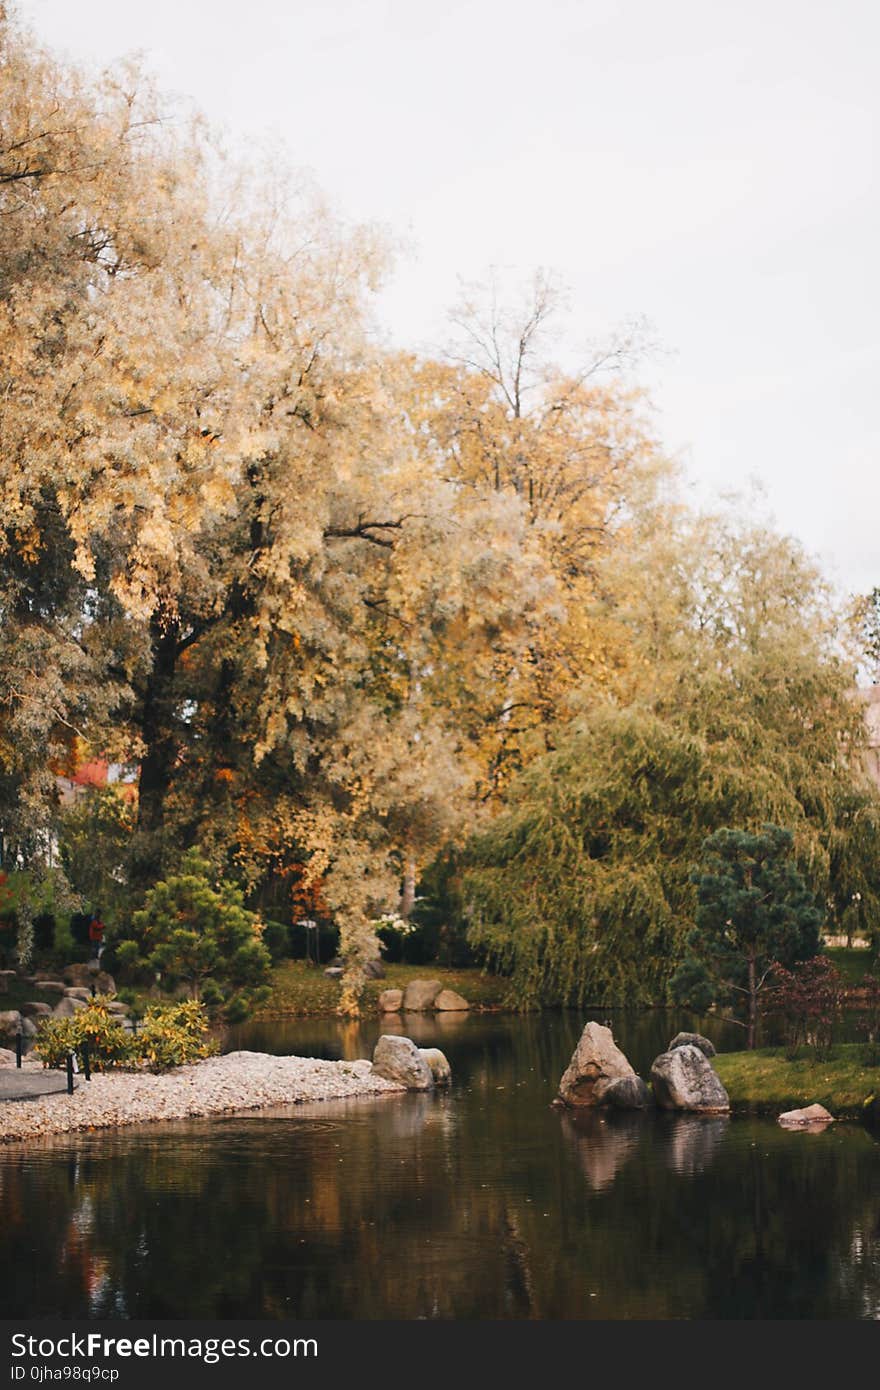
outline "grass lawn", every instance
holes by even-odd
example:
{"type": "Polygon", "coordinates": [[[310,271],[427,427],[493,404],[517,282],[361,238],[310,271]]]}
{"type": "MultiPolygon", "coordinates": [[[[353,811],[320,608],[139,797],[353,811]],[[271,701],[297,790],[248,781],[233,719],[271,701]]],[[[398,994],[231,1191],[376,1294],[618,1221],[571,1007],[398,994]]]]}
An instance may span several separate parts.
{"type": "Polygon", "coordinates": [[[855,948],[838,947],[825,949],[824,953],[840,973],[846,986],[854,986],[860,984],[873,965],[875,960],[873,952],[864,948],[855,948]]]}
{"type": "MultiPolygon", "coordinates": [[[[298,1015],[331,1015],[335,1013],[341,990],[339,981],[324,975],[323,968],[301,961],[284,961],[274,968],[271,977],[272,995],[257,1013],[258,1018],[298,1015]]],[[[445,987],[458,992],[476,1009],[497,1009],[502,1007],[508,983],[505,979],[486,974],[478,969],[453,969],[434,964],[418,966],[387,963],[385,978],[368,982],[363,1001],[364,1011],[376,1011],[379,994],[385,989],[402,988],[412,979],[440,979],[445,987]]]]}
{"type": "Polygon", "coordinates": [[[713,1059],[713,1065],[728,1092],[732,1107],[783,1110],[802,1107],[812,1103],[823,1104],[834,1117],[863,1117],[867,1107],[875,1107],[880,1094],[880,1066],[864,1065],[862,1043],[835,1044],[831,1057],[823,1062],[816,1062],[806,1049],[792,1062],[786,1058],[784,1049],[767,1049],[721,1054],[713,1059]]]}

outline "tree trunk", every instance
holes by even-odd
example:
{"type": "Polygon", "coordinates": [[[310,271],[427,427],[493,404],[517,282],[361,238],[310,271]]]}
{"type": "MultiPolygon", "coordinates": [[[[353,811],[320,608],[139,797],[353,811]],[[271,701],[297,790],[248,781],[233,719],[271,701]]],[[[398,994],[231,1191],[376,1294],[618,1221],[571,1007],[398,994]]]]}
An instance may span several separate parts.
{"type": "Polygon", "coordinates": [[[405,862],[403,889],[398,908],[399,915],[405,920],[409,919],[415,902],[416,892],[416,864],[414,858],[407,854],[405,862]]]}
{"type": "Polygon", "coordinates": [[[138,789],[138,815],[130,868],[130,882],[135,889],[145,893],[153,884],[162,871],[164,850],[163,839],[166,800],[171,786],[179,749],[174,729],[174,680],[179,652],[176,624],[163,627],[157,616],[151,620],[152,667],[144,689],[140,713],[139,730],[145,749],[141,762],[138,789]]]}
{"type": "Polygon", "coordinates": [[[756,968],[754,955],[748,960],[748,1027],[747,1046],[749,1050],[753,1050],[756,1045],[757,1007],[756,968]]]}

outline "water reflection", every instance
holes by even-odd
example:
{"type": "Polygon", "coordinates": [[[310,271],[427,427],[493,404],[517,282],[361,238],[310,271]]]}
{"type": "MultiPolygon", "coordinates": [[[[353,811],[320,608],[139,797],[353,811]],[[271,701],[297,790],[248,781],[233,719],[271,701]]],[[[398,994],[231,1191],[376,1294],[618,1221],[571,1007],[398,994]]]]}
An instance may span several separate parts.
{"type": "MultiPolygon", "coordinates": [[[[453,1022],[405,1016],[406,1029],[421,1045],[440,1044],[451,1059],[455,1080],[451,1092],[278,1108],[270,1112],[78,1136],[0,1150],[0,1250],[6,1271],[4,1316],[122,1317],[404,1318],[871,1317],[880,1310],[880,1211],[877,1143],[866,1130],[842,1125],[813,1136],[783,1132],[771,1121],[648,1114],[577,1115],[550,1109],[549,1102],[584,1020],[575,1015],[534,1018],[477,1017],[453,1022]]],[[[389,1022],[379,1019],[351,1028],[313,1020],[240,1033],[229,1045],[363,1057],[389,1022]]],[[[615,1034],[641,1072],[685,1020],[649,1014],[615,1022],[615,1034]]]]}

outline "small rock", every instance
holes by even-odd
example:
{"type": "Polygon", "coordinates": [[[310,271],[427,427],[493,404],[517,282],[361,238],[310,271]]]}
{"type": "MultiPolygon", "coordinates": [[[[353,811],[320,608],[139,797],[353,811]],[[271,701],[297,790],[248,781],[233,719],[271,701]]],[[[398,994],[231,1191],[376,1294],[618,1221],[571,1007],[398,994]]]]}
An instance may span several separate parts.
{"type": "Polygon", "coordinates": [[[834,1121],[834,1117],[820,1104],[813,1104],[807,1107],[783,1113],[778,1118],[778,1123],[784,1127],[798,1128],[819,1125],[826,1125],[834,1121]]]}
{"type": "MultiPolygon", "coordinates": [[[[638,1081],[638,1077],[628,1060],[614,1042],[611,1028],[590,1021],[584,1028],[570,1062],[559,1083],[558,1095],[565,1104],[574,1107],[604,1105],[606,1093],[614,1083],[621,1080],[638,1081]]],[[[625,1091],[619,1089],[616,1103],[620,1104],[625,1091]]]]}
{"type": "Polygon", "coordinates": [[[687,1111],[694,1113],[726,1113],[730,1107],[727,1093],[705,1054],[697,1046],[686,1044],[662,1054],[655,1059],[651,1071],[652,1086],[657,1103],[662,1109],[687,1111]]]}
{"type": "Polygon", "coordinates": [[[323,973],[327,977],[335,979],[341,978],[344,969],[340,966],[330,966],[325,969],[323,973]]]}
{"type": "Polygon", "coordinates": [[[20,1005],[20,1012],[23,1017],[40,1017],[49,1015],[52,1011],[51,1007],[47,1003],[40,1001],[28,1001],[20,1005]]]}
{"type": "Polygon", "coordinates": [[[430,1069],[436,1086],[447,1086],[451,1084],[452,1076],[450,1065],[444,1053],[436,1048],[418,1048],[419,1053],[428,1065],[430,1069]]]}
{"type": "Polygon", "coordinates": [[[34,982],[42,992],[49,993],[53,993],[64,996],[67,986],[61,981],[48,979],[42,980],[43,979],[34,982]]]}
{"type": "Polygon", "coordinates": [[[0,1067],[16,1066],[17,1062],[16,1053],[10,1049],[0,1048],[0,1067]]]}
{"type": "Polygon", "coordinates": [[[22,1025],[23,1021],[21,1013],[17,1010],[6,1011],[0,1012],[0,1038],[13,1038],[22,1033],[22,1025]]]}
{"type": "Polygon", "coordinates": [[[29,1018],[23,1017],[21,1021],[21,1035],[24,1040],[29,1040],[35,1037],[37,1033],[37,1027],[33,1020],[29,1018]]]}
{"type": "Polygon", "coordinates": [[[433,1008],[438,1011],[466,1011],[470,1008],[468,1001],[455,991],[448,989],[442,989],[435,998],[433,1008]]]}
{"type": "Polygon", "coordinates": [[[366,979],[380,979],[385,977],[385,967],[381,960],[375,959],[366,962],[363,968],[366,979]]]}
{"type": "Polygon", "coordinates": [[[668,1045],[667,1049],[668,1053],[679,1047],[690,1045],[698,1047],[706,1057],[711,1058],[716,1055],[716,1050],[711,1041],[698,1033],[686,1032],[679,1032],[668,1045]]]}
{"type": "Polygon", "coordinates": [[[382,1035],[377,1042],[373,1056],[373,1069],[376,1075],[412,1090],[429,1090],[435,1085],[431,1069],[411,1039],[395,1035],[382,1035]]]}
{"type": "Polygon", "coordinates": [[[65,990],[65,997],[77,998],[86,1003],[90,1002],[92,997],[90,989],[83,987],[67,987],[65,990]]]}
{"type": "Polygon", "coordinates": [[[385,990],[379,995],[378,1004],[380,1012],[387,1013],[395,1013],[400,1010],[403,997],[403,993],[401,989],[394,988],[385,990]]]}
{"type": "Polygon", "coordinates": [[[435,1000],[441,991],[442,985],[439,980],[422,980],[416,979],[408,982],[404,991],[403,1000],[403,1011],[420,1012],[428,1011],[433,1008],[435,1000]]]}

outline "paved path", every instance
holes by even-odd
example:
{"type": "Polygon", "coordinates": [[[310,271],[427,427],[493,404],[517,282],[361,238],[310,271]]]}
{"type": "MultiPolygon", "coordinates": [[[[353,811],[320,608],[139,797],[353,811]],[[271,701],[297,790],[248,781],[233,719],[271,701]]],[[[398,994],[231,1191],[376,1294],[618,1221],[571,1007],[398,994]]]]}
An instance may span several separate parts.
{"type": "MultiPolygon", "coordinates": [[[[20,1070],[14,1067],[2,1067],[0,1071],[0,1102],[35,1099],[47,1094],[66,1093],[67,1087],[66,1071],[35,1071],[20,1070]]],[[[74,1077],[74,1086],[79,1085],[79,1077],[74,1077]]]]}

